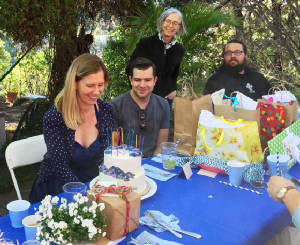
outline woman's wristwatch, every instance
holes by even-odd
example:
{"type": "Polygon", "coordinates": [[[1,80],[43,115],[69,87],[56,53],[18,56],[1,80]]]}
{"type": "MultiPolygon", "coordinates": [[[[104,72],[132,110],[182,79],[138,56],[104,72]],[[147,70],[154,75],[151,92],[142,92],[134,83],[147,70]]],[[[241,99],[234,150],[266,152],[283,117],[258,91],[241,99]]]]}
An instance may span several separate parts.
{"type": "Polygon", "coordinates": [[[297,189],[293,186],[286,186],[288,187],[284,187],[280,188],[279,192],[277,194],[277,198],[281,200],[282,200],[288,191],[292,189],[297,189]]]}

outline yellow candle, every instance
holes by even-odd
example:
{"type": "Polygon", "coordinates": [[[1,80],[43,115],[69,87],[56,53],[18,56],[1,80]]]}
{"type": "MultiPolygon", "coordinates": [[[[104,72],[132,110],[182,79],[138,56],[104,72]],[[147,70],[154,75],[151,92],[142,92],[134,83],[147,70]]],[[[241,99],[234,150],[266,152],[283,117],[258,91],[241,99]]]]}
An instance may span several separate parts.
{"type": "Polygon", "coordinates": [[[124,144],[123,135],[123,128],[121,128],[121,134],[122,140],[122,144],[124,144]]]}

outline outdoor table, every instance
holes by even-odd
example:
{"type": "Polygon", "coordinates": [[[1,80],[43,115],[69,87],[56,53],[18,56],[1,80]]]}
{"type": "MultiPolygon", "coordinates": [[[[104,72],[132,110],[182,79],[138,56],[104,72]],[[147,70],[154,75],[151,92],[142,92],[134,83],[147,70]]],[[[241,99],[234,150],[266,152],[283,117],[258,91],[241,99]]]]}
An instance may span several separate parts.
{"type": "MultiPolygon", "coordinates": [[[[154,180],[157,184],[157,191],[153,196],[141,201],[141,217],[146,210],[158,210],[167,215],[173,214],[179,218],[179,225],[184,230],[200,233],[204,238],[198,239],[185,235],[181,239],[176,237],[168,231],[158,233],[141,224],[138,229],[130,233],[120,244],[127,244],[131,237],[137,237],[141,232],[145,230],[160,238],[184,244],[203,244],[207,245],[212,244],[263,244],[291,223],[291,218],[287,210],[283,204],[274,202],[268,195],[266,189],[256,189],[264,194],[261,195],[229,186],[219,183],[220,180],[228,182],[228,176],[218,175],[214,178],[204,176],[196,174],[198,170],[193,169],[193,174],[189,180],[176,176],[165,182],[154,180]]],[[[25,239],[24,228],[12,228],[10,223],[9,216],[0,217],[0,230],[4,233],[4,237],[10,239],[17,240],[22,243],[25,239]]],[[[153,161],[150,159],[146,159],[142,162],[161,168],[161,164],[153,161]]],[[[30,213],[34,212],[34,207],[38,207],[39,203],[31,205],[30,213]]],[[[177,167],[172,172],[180,173],[181,168],[177,167]]],[[[241,186],[252,188],[246,182],[241,186]]]]}

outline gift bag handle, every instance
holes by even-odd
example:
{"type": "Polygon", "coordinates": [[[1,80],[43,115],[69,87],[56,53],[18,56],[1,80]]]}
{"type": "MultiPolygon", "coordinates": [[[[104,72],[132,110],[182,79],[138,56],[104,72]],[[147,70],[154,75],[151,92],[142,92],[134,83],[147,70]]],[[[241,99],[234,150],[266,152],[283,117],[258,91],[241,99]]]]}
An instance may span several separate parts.
{"type": "MultiPolygon", "coordinates": [[[[212,147],[208,146],[205,135],[206,131],[206,129],[204,126],[201,130],[201,134],[203,141],[203,145],[207,148],[209,152],[212,150],[212,147]]],[[[224,130],[222,130],[220,137],[217,143],[216,144],[217,147],[221,145],[224,139],[224,130]]]]}
{"type": "Polygon", "coordinates": [[[185,80],[183,80],[181,90],[179,91],[179,95],[180,93],[182,97],[186,97],[190,95],[193,96],[195,94],[193,86],[193,83],[185,80]]]}
{"type": "Polygon", "coordinates": [[[222,116],[220,118],[224,123],[234,126],[239,124],[243,122],[243,119],[239,119],[234,121],[230,121],[226,119],[222,116]]]}
{"type": "Polygon", "coordinates": [[[237,101],[237,97],[230,97],[225,95],[223,96],[227,99],[230,99],[232,102],[233,108],[234,106],[234,110],[236,113],[236,106],[240,104],[238,100],[237,101]]]}
{"type": "MultiPolygon", "coordinates": [[[[205,135],[206,131],[206,129],[204,126],[201,130],[201,136],[203,140],[203,144],[209,151],[209,153],[212,149],[212,147],[208,146],[205,135]]],[[[220,118],[224,123],[234,126],[239,124],[243,122],[243,119],[239,119],[235,121],[232,122],[227,120],[222,116],[220,118]]],[[[217,147],[221,145],[223,143],[224,137],[224,131],[223,128],[220,136],[216,144],[217,147]]]]}
{"type": "Polygon", "coordinates": [[[270,95],[270,93],[273,93],[277,91],[287,91],[286,87],[282,84],[279,84],[279,85],[271,87],[268,91],[268,95],[270,95]]]}

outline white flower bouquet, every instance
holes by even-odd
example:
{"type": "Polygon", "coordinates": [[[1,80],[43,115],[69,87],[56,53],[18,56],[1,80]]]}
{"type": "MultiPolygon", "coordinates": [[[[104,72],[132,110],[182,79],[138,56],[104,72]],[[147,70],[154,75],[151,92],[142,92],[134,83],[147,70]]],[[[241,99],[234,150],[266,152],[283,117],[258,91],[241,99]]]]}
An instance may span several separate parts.
{"type": "Polygon", "coordinates": [[[59,204],[59,199],[56,195],[52,199],[50,195],[46,196],[42,201],[38,211],[35,213],[42,216],[41,222],[37,230],[37,239],[39,239],[42,245],[47,245],[51,243],[63,244],[77,242],[91,242],[96,241],[100,236],[105,237],[107,233],[103,230],[105,227],[105,220],[102,212],[105,207],[104,203],[97,204],[95,201],[89,200],[87,197],[83,196],[79,193],[74,196],[74,202],[67,204],[67,200],[62,197],[59,204]]]}

